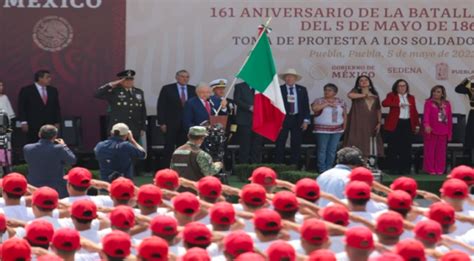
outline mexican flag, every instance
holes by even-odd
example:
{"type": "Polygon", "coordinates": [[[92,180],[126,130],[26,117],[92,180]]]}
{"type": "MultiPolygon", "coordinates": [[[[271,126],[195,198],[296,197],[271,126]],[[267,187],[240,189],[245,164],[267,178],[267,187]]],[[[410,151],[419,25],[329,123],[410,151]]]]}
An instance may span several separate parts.
{"type": "Polygon", "coordinates": [[[266,32],[263,32],[237,76],[248,84],[251,88],[255,89],[253,120],[253,131],[275,142],[283,125],[283,123],[286,113],[275,67],[271,49],[266,32]]]}

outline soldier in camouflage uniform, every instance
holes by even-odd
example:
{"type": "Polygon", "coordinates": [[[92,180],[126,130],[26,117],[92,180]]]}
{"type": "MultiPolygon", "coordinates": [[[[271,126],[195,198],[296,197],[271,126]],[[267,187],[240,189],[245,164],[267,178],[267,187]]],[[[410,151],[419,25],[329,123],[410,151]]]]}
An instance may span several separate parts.
{"type": "Polygon", "coordinates": [[[101,99],[108,101],[109,105],[109,110],[108,133],[114,124],[119,123],[124,123],[128,126],[136,140],[139,141],[141,136],[146,131],[146,117],[147,117],[143,90],[134,87],[134,81],[135,71],[131,70],[124,70],[116,75],[121,79],[101,86],[96,92],[95,97],[101,99]]]}
{"type": "Polygon", "coordinates": [[[201,145],[207,135],[207,131],[205,127],[199,126],[192,126],[188,133],[188,142],[175,150],[172,156],[171,165],[171,169],[176,170],[180,175],[182,177],[190,180],[197,181],[203,177],[219,173],[223,166],[223,162],[213,162],[212,157],[200,148],[201,145]]]}

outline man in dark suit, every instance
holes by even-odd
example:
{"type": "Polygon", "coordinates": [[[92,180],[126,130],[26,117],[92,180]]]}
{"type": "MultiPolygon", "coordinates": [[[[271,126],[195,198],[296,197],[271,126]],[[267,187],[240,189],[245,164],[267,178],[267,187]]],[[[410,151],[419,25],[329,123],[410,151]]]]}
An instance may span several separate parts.
{"type": "Polygon", "coordinates": [[[303,132],[307,129],[310,122],[309,100],[306,87],[297,84],[295,83],[303,78],[293,69],[289,69],[278,76],[286,83],[280,86],[286,110],[286,116],[283,125],[283,127],[276,142],[276,160],[279,164],[284,162],[285,145],[289,132],[291,132],[291,164],[299,165],[299,161],[301,152],[301,147],[303,136],[303,132]]]}
{"type": "Polygon", "coordinates": [[[239,138],[239,163],[245,164],[248,163],[261,163],[261,148],[262,150],[263,137],[252,131],[253,113],[253,107],[255,90],[251,88],[244,82],[235,85],[234,96],[234,101],[237,106],[236,122],[238,126],[237,129],[237,134],[239,138]]]}
{"type": "Polygon", "coordinates": [[[183,111],[184,105],[188,99],[196,96],[195,90],[195,86],[189,85],[188,84],[190,76],[186,70],[181,70],[177,72],[175,77],[177,82],[163,86],[160,92],[157,103],[157,111],[158,123],[162,132],[165,136],[164,161],[166,166],[169,166],[172,154],[176,147],[180,146],[187,141],[186,137],[187,133],[183,126],[183,111]]]}
{"type": "Polygon", "coordinates": [[[54,126],[50,125],[45,125],[40,128],[38,135],[40,139],[37,143],[29,144],[25,145],[23,149],[25,160],[28,166],[28,183],[37,187],[48,186],[56,190],[61,198],[66,197],[68,194],[66,188],[66,180],[63,179],[65,165],[70,165],[75,164],[76,158],[74,154],[67,146],[62,139],[57,138],[58,129],[54,126]]]}
{"type": "Polygon", "coordinates": [[[209,124],[209,117],[212,112],[212,107],[209,101],[211,96],[211,89],[207,83],[200,83],[196,88],[196,92],[197,96],[189,99],[184,106],[183,123],[185,130],[188,131],[193,126],[197,126],[202,124],[207,120],[209,124]]]}
{"type": "Polygon", "coordinates": [[[35,83],[31,85],[22,88],[19,94],[18,107],[19,113],[18,117],[21,122],[21,127],[23,132],[27,133],[27,142],[29,143],[36,142],[38,137],[38,132],[41,126],[48,124],[52,124],[59,128],[61,120],[60,106],[57,88],[50,86],[51,80],[51,75],[49,71],[45,70],[40,70],[35,73],[34,78],[35,83]]]}
{"type": "Polygon", "coordinates": [[[95,97],[107,101],[109,105],[109,111],[108,132],[111,132],[112,126],[118,123],[125,123],[129,128],[131,130],[135,140],[140,141],[142,136],[146,130],[146,118],[147,116],[143,90],[134,87],[134,81],[135,71],[131,70],[127,70],[117,73],[117,75],[120,79],[104,85],[97,89],[95,97]]]}

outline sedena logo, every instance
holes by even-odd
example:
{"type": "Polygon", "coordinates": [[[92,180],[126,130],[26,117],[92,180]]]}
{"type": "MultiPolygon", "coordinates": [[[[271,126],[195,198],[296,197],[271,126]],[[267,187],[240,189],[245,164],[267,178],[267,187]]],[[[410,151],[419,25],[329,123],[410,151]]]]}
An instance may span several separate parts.
{"type": "Polygon", "coordinates": [[[4,0],[3,8],[97,8],[101,6],[103,0],[4,0]]]}

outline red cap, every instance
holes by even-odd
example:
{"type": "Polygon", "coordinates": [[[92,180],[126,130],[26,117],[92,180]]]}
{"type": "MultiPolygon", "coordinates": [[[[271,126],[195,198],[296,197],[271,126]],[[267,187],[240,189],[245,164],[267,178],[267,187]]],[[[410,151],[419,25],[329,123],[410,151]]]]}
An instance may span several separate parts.
{"type": "Polygon", "coordinates": [[[59,195],[57,191],[49,187],[44,186],[39,188],[33,192],[32,199],[32,204],[44,209],[52,210],[58,207],[59,195]]]}
{"type": "Polygon", "coordinates": [[[414,233],[416,237],[429,242],[433,243],[437,243],[441,238],[442,232],[442,228],[441,226],[438,222],[428,219],[427,220],[423,220],[419,222],[415,225],[414,232],[414,233]]]}
{"type": "Polygon", "coordinates": [[[424,248],[424,245],[419,241],[415,239],[406,239],[398,242],[393,250],[394,252],[403,257],[404,260],[414,260],[425,261],[426,259],[424,248]]]}
{"type": "Polygon", "coordinates": [[[135,224],[135,215],[133,210],[130,206],[121,205],[116,207],[111,211],[109,217],[112,226],[122,229],[127,229],[132,228],[135,224]]]}
{"type": "Polygon", "coordinates": [[[286,242],[282,240],[278,240],[271,244],[266,251],[269,260],[285,260],[292,261],[296,260],[296,254],[295,250],[291,245],[286,242]]]}
{"type": "Polygon", "coordinates": [[[391,192],[390,192],[387,197],[387,204],[389,208],[390,209],[394,210],[403,209],[411,209],[412,203],[413,203],[413,199],[408,193],[403,190],[395,190],[391,192]]]}
{"type": "Polygon", "coordinates": [[[440,190],[442,196],[455,199],[464,199],[468,197],[468,185],[463,181],[459,179],[447,179],[443,184],[440,190]]]}
{"type": "Polygon", "coordinates": [[[118,258],[124,258],[130,255],[131,251],[131,241],[130,236],[126,233],[122,231],[118,230],[114,230],[109,233],[102,238],[102,246],[103,252],[107,255],[111,257],[118,258]]]}
{"type": "Polygon", "coordinates": [[[389,187],[393,190],[402,190],[410,194],[413,199],[416,197],[417,193],[418,186],[416,180],[412,178],[408,177],[400,177],[396,179],[395,179],[389,187]]]}
{"type": "Polygon", "coordinates": [[[92,174],[88,169],[80,167],[75,167],[70,170],[69,170],[68,174],[63,177],[66,180],[72,185],[85,188],[89,187],[92,179],[92,174]]]}
{"type": "Polygon", "coordinates": [[[152,236],[152,237],[145,238],[140,244],[137,249],[138,255],[139,256],[145,260],[150,261],[161,261],[168,260],[168,242],[161,238],[156,236],[152,236]]]}
{"type": "Polygon", "coordinates": [[[2,181],[2,185],[3,191],[4,191],[10,194],[17,195],[21,196],[25,194],[27,189],[27,182],[26,177],[21,174],[13,172],[3,177],[2,181]]]}
{"type": "Polygon", "coordinates": [[[179,174],[175,170],[169,169],[163,169],[158,171],[157,171],[154,178],[154,184],[159,187],[165,189],[172,190],[172,191],[178,188],[179,186],[179,174]]]}
{"type": "Polygon", "coordinates": [[[452,206],[447,203],[443,202],[436,202],[430,206],[428,213],[428,217],[433,220],[436,221],[442,225],[451,225],[455,223],[455,210],[452,206]]]}
{"type": "Polygon", "coordinates": [[[88,199],[80,199],[72,203],[71,210],[71,216],[76,218],[79,219],[88,220],[92,220],[96,218],[97,216],[97,208],[96,204],[92,201],[88,199]]]}
{"type": "Polygon", "coordinates": [[[195,214],[199,211],[200,207],[200,203],[197,197],[193,194],[189,192],[184,192],[179,194],[173,198],[173,204],[174,208],[176,211],[185,215],[191,216],[195,214]]]}
{"type": "Polygon", "coordinates": [[[213,198],[213,199],[217,198],[221,195],[222,191],[222,186],[221,181],[217,178],[213,176],[207,176],[200,179],[197,184],[197,187],[199,195],[209,198],[213,198]]]}
{"type": "Polygon", "coordinates": [[[302,238],[308,242],[312,244],[319,245],[324,243],[328,241],[328,235],[329,233],[325,223],[322,221],[318,219],[314,218],[309,218],[311,219],[306,219],[300,229],[300,233],[302,238]]]}
{"type": "Polygon", "coordinates": [[[255,212],[254,215],[254,225],[256,229],[263,231],[269,231],[267,232],[275,231],[279,231],[282,227],[280,214],[273,210],[263,208],[265,209],[260,209],[255,212]]]}
{"type": "Polygon", "coordinates": [[[263,186],[268,186],[275,185],[276,183],[277,176],[276,172],[272,169],[268,167],[258,167],[253,171],[251,177],[248,179],[253,183],[259,184],[263,186]]]}
{"type": "Polygon", "coordinates": [[[320,249],[312,252],[311,253],[309,257],[308,261],[335,261],[337,260],[335,254],[331,251],[327,249],[320,249]]]}
{"type": "Polygon", "coordinates": [[[5,232],[5,231],[7,227],[7,221],[5,215],[2,213],[0,213],[0,232],[5,232]]]}
{"type": "Polygon", "coordinates": [[[393,253],[389,252],[385,252],[381,254],[381,255],[369,258],[368,261],[404,261],[404,260],[400,255],[393,253]]]}
{"type": "Polygon", "coordinates": [[[240,197],[245,204],[255,206],[263,206],[266,202],[266,191],[264,187],[258,184],[248,184],[244,186],[243,186],[240,193],[240,197]]]}
{"type": "Polygon", "coordinates": [[[137,201],[140,205],[148,207],[157,206],[161,204],[162,202],[162,193],[159,187],[156,186],[151,184],[145,184],[140,187],[137,194],[137,201]]]}
{"type": "Polygon", "coordinates": [[[471,260],[469,255],[461,251],[457,250],[451,250],[443,255],[439,260],[442,261],[469,261],[471,260]]]}
{"type": "Polygon", "coordinates": [[[37,220],[34,220],[26,226],[25,230],[26,234],[25,238],[27,239],[29,243],[36,245],[49,245],[49,244],[52,240],[54,233],[54,228],[52,224],[44,220],[39,219],[35,219],[37,220]]]}
{"type": "Polygon", "coordinates": [[[474,169],[468,166],[464,165],[460,165],[452,169],[449,175],[448,174],[448,178],[454,178],[463,180],[469,186],[474,184],[474,169]]]}
{"type": "Polygon", "coordinates": [[[351,227],[353,228],[348,228],[345,233],[345,242],[348,246],[359,249],[373,249],[374,247],[374,242],[372,233],[368,228],[364,227],[351,227]]]}
{"type": "Polygon", "coordinates": [[[133,182],[129,179],[123,177],[119,177],[112,182],[110,186],[110,196],[116,199],[121,200],[128,200],[134,197],[135,195],[135,187],[133,182]]]}
{"type": "Polygon", "coordinates": [[[256,253],[248,252],[240,255],[233,261],[248,261],[250,260],[255,261],[266,261],[266,259],[261,255],[256,253]]]}
{"type": "Polygon", "coordinates": [[[357,167],[353,169],[352,169],[350,174],[349,177],[350,181],[361,181],[367,183],[371,187],[374,180],[374,178],[372,172],[368,169],[364,167],[357,167]]]}
{"type": "Polygon", "coordinates": [[[211,261],[211,259],[207,251],[204,249],[198,247],[194,247],[192,248],[187,250],[186,254],[181,257],[181,261],[211,261]]]}
{"type": "Polygon", "coordinates": [[[360,181],[352,181],[347,184],[347,185],[345,189],[345,193],[347,198],[350,199],[369,199],[370,197],[371,188],[367,183],[360,181]]]}
{"type": "Polygon", "coordinates": [[[3,242],[2,247],[1,245],[2,251],[2,260],[5,261],[15,261],[21,259],[27,261],[31,260],[31,248],[29,244],[25,239],[21,239],[17,237],[12,237],[3,242]]]}
{"type": "Polygon", "coordinates": [[[326,221],[343,226],[347,226],[349,223],[349,213],[348,209],[344,206],[339,204],[335,204],[326,207],[320,210],[320,214],[322,218],[326,221]]]}
{"type": "Polygon", "coordinates": [[[305,199],[309,201],[315,201],[319,199],[320,195],[320,188],[317,182],[313,179],[307,178],[303,178],[298,181],[295,185],[294,190],[295,194],[299,197],[305,199]]]}
{"type": "Polygon", "coordinates": [[[298,209],[299,205],[296,195],[292,192],[288,191],[281,191],[276,193],[275,192],[272,202],[273,205],[275,210],[279,211],[288,212],[294,211],[298,209]]]}
{"type": "Polygon", "coordinates": [[[64,259],[54,254],[50,253],[51,254],[40,255],[42,256],[37,256],[37,261],[63,261],[64,259]]]}
{"type": "Polygon", "coordinates": [[[403,218],[399,213],[393,211],[389,211],[382,214],[378,217],[376,221],[376,225],[375,229],[378,233],[389,236],[399,236],[403,233],[404,229],[403,228],[403,223],[404,219],[403,218]]]}
{"type": "Polygon", "coordinates": [[[52,239],[52,244],[56,249],[66,251],[76,251],[80,249],[81,248],[80,243],[80,236],[79,232],[75,229],[69,228],[60,228],[55,231],[55,232],[52,239]]]}
{"type": "Polygon", "coordinates": [[[182,232],[183,236],[183,240],[188,243],[195,245],[204,246],[209,245],[211,242],[212,235],[211,231],[207,228],[207,226],[202,223],[198,222],[193,222],[186,224],[182,232]]]}
{"type": "Polygon", "coordinates": [[[234,258],[235,258],[240,255],[247,252],[253,252],[254,248],[254,244],[252,239],[246,232],[242,231],[234,231],[229,234],[225,237],[223,242],[224,246],[225,252],[234,258]]]}
{"type": "Polygon", "coordinates": [[[162,236],[168,236],[175,235],[178,233],[177,229],[178,225],[177,220],[173,217],[161,215],[158,215],[153,218],[150,223],[150,229],[155,235],[162,236]]]}
{"type": "Polygon", "coordinates": [[[231,225],[235,223],[235,211],[232,204],[231,204],[227,202],[224,201],[216,203],[210,208],[209,213],[211,223],[221,225],[231,225]]]}

